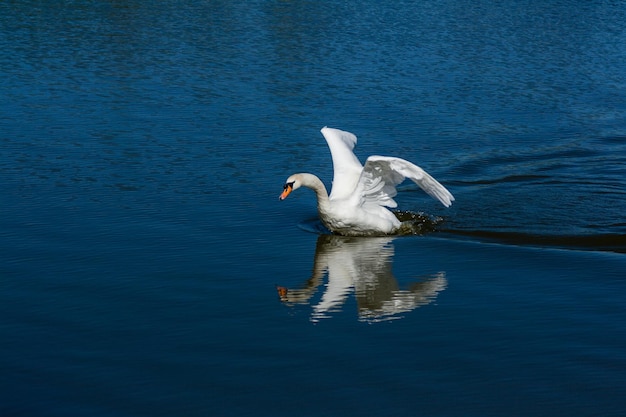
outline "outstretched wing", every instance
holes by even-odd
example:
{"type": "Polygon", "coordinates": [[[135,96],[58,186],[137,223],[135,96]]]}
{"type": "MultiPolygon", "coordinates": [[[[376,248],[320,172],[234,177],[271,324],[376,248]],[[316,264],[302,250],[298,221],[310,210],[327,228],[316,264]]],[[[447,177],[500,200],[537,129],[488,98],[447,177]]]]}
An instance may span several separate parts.
{"type": "Polygon", "coordinates": [[[403,159],[392,157],[370,156],[367,160],[360,177],[356,193],[352,196],[360,200],[357,204],[375,204],[392,208],[397,207],[397,203],[392,199],[397,195],[396,186],[407,178],[413,181],[428,194],[439,201],[448,208],[454,200],[453,195],[441,184],[421,168],[403,159]]]}
{"type": "Polygon", "coordinates": [[[354,191],[358,183],[363,167],[353,152],[357,139],[354,134],[342,130],[324,127],[321,131],[327,143],[331,153],[333,164],[334,175],[330,197],[332,199],[341,199],[350,196],[354,191]]]}

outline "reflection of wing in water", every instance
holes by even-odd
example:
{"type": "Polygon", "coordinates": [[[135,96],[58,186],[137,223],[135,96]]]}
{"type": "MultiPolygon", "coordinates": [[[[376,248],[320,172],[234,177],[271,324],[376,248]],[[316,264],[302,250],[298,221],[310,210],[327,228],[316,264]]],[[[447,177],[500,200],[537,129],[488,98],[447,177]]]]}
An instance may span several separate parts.
{"type": "Polygon", "coordinates": [[[298,304],[311,304],[318,301],[313,307],[312,320],[316,321],[322,318],[329,317],[329,313],[339,310],[351,292],[355,293],[360,319],[366,321],[378,321],[397,318],[397,314],[407,312],[433,301],[439,292],[446,288],[447,282],[444,271],[425,277],[419,282],[402,291],[392,273],[392,261],[394,250],[391,237],[347,237],[331,235],[320,235],[317,244],[312,276],[301,289],[289,289],[278,286],[278,292],[282,301],[289,305],[298,304]],[[326,272],[328,280],[321,298],[313,300],[317,289],[323,282],[326,272]]]}
{"type": "Polygon", "coordinates": [[[437,297],[438,293],[444,290],[447,286],[447,280],[445,276],[445,272],[440,272],[435,274],[420,277],[422,281],[411,285],[408,290],[401,290],[397,288],[397,283],[393,276],[389,276],[389,287],[385,288],[381,285],[376,289],[361,291],[355,285],[355,290],[359,311],[359,318],[366,321],[381,321],[399,318],[397,314],[408,312],[421,306],[429,304],[437,297]],[[370,296],[375,293],[374,297],[370,296]]]}

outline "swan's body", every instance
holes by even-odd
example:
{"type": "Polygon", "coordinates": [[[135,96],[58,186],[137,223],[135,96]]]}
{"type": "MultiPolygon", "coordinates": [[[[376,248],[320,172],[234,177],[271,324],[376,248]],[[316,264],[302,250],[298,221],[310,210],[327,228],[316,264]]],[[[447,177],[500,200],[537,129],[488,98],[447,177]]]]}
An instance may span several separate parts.
{"type": "Polygon", "coordinates": [[[353,152],[357,139],[353,133],[325,127],[321,131],[330,149],[333,162],[334,174],[332,190],[329,196],[323,183],[317,176],[307,173],[300,173],[289,176],[279,199],[284,200],[290,192],[302,186],[313,189],[316,193],[318,210],[321,222],[332,232],[343,235],[370,235],[395,234],[402,224],[388,208],[394,208],[398,205],[393,199],[397,192],[395,187],[407,178],[411,179],[427,193],[448,208],[454,200],[453,195],[442,185],[418,166],[400,158],[379,156],[370,156],[363,167],[353,152]]]}

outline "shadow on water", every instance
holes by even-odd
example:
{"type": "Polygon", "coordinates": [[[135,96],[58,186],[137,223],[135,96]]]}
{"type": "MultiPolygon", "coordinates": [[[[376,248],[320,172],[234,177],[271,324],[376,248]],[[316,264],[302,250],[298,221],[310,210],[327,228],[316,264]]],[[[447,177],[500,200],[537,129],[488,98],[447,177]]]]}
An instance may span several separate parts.
{"type": "Polygon", "coordinates": [[[440,232],[444,234],[463,237],[475,240],[497,243],[526,246],[555,247],[565,249],[587,250],[602,251],[621,253],[626,253],[626,235],[616,234],[576,235],[549,235],[531,234],[512,232],[504,232],[484,230],[458,230],[441,228],[440,232]]]}
{"type": "Polygon", "coordinates": [[[392,272],[394,249],[392,242],[394,237],[348,237],[325,234],[321,234],[317,242],[312,275],[300,288],[277,287],[278,294],[282,302],[291,307],[298,305],[312,305],[311,321],[316,322],[322,319],[331,317],[331,313],[339,311],[351,294],[355,296],[359,320],[370,323],[398,319],[402,313],[406,313],[432,302],[447,285],[446,273],[442,272],[420,276],[418,280],[402,290],[392,272]],[[323,286],[323,293],[320,297],[317,292],[323,286]],[[327,275],[327,284],[323,284],[327,275]]]}

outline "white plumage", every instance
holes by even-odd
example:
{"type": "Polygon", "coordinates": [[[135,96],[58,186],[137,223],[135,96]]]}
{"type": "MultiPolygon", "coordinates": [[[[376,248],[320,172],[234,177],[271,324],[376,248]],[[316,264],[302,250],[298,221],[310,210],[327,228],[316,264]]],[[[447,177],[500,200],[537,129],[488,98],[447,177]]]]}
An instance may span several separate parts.
{"type": "Polygon", "coordinates": [[[363,167],[353,152],[357,139],[353,133],[331,128],[324,127],[321,131],[330,149],[333,162],[334,174],[332,190],[329,196],[321,180],[313,174],[303,173],[291,175],[287,180],[280,198],[285,199],[291,191],[303,186],[313,189],[316,193],[319,216],[323,224],[332,232],[343,235],[376,235],[396,233],[402,224],[388,208],[394,208],[398,206],[393,197],[397,195],[396,186],[407,178],[413,181],[428,194],[441,202],[444,206],[449,207],[454,199],[453,195],[441,184],[421,168],[401,158],[380,156],[370,156],[363,167]]]}

